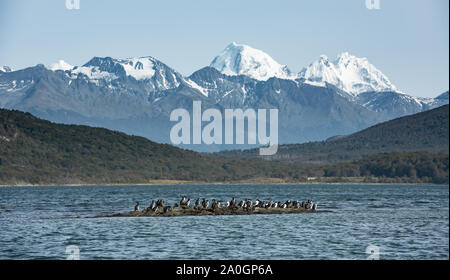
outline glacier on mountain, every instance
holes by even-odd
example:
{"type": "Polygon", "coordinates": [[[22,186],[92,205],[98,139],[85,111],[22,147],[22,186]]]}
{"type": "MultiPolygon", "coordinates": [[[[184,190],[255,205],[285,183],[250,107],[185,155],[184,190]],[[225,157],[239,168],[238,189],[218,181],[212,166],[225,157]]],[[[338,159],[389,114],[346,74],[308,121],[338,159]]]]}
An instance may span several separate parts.
{"type": "Polygon", "coordinates": [[[78,74],[82,74],[88,77],[88,79],[93,80],[101,80],[99,79],[111,81],[118,78],[115,74],[105,71],[100,70],[98,66],[81,66],[79,67],[75,67],[71,72],[71,78],[74,79],[78,78],[78,74]]]}
{"type": "Polygon", "coordinates": [[[11,72],[12,71],[10,67],[6,66],[0,66],[0,72],[11,72]]]}
{"type": "Polygon", "coordinates": [[[124,68],[127,75],[133,77],[137,80],[149,79],[153,77],[155,73],[153,59],[152,57],[142,57],[140,58],[135,58],[121,59],[116,61],[124,68]]]}

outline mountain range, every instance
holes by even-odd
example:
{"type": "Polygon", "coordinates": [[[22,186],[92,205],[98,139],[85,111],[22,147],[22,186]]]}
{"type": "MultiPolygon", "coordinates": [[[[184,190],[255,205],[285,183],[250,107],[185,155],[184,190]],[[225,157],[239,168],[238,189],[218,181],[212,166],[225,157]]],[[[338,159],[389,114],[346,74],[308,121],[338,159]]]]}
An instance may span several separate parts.
{"type": "MultiPolygon", "coordinates": [[[[363,58],[358,58],[345,52],[332,61],[324,55],[298,73],[294,73],[286,66],[278,63],[266,53],[246,45],[231,43],[210,64],[187,77],[152,56],[135,58],[119,59],[108,57],[95,57],[81,66],[73,66],[62,60],[49,66],[40,65],[13,71],[7,67],[0,68],[0,108],[21,110],[51,121],[68,124],[81,124],[107,128],[145,137],[157,142],[170,143],[169,132],[174,123],[169,120],[170,112],[178,107],[191,111],[193,100],[201,100],[203,108],[215,108],[222,110],[229,108],[279,109],[279,143],[284,144],[323,140],[336,135],[346,135],[387,120],[428,110],[448,103],[448,91],[435,98],[422,98],[411,96],[399,91],[384,74],[363,58]]],[[[240,148],[235,145],[195,145],[185,147],[201,151],[213,151],[240,148]]]]}

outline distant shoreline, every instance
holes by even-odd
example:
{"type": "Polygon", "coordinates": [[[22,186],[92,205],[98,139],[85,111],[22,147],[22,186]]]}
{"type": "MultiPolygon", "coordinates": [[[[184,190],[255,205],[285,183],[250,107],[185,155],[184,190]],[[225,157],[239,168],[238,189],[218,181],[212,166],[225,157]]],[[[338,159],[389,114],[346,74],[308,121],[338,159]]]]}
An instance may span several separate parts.
{"type": "Polygon", "coordinates": [[[87,186],[85,187],[94,186],[158,186],[181,185],[431,185],[438,185],[449,186],[449,184],[422,183],[420,182],[409,183],[395,182],[317,182],[270,182],[266,181],[244,182],[210,182],[192,181],[163,180],[159,181],[155,181],[147,183],[109,183],[91,184],[87,183],[73,184],[26,184],[4,185],[0,185],[0,189],[2,187],[80,187],[87,186]]]}

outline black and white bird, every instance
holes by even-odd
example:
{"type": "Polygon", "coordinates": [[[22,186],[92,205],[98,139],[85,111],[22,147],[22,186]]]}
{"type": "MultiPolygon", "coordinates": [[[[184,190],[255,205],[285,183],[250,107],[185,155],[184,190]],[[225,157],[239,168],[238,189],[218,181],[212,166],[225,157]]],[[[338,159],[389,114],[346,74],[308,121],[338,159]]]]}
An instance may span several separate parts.
{"type": "Polygon", "coordinates": [[[152,202],[148,208],[147,210],[154,210],[154,209],[156,206],[156,204],[154,200],[152,200],[152,202]]]}
{"type": "Polygon", "coordinates": [[[184,206],[186,202],[186,197],[184,196],[183,195],[180,201],[180,206],[184,206]]]}
{"type": "Polygon", "coordinates": [[[252,200],[250,199],[248,200],[247,200],[246,204],[246,208],[249,209],[251,209],[253,204],[252,200]]]}
{"type": "Polygon", "coordinates": [[[216,208],[217,210],[217,203],[215,199],[213,199],[211,204],[211,208],[215,210],[216,208]]]}
{"type": "Polygon", "coordinates": [[[230,206],[229,204],[230,207],[235,207],[237,203],[236,198],[235,200],[234,196],[230,202],[230,206]]]}
{"type": "Polygon", "coordinates": [[[202,204],[203,208],[208,208],[209,204],[209,200],[205,200],[205,198],[203,198],[202,204]]]}

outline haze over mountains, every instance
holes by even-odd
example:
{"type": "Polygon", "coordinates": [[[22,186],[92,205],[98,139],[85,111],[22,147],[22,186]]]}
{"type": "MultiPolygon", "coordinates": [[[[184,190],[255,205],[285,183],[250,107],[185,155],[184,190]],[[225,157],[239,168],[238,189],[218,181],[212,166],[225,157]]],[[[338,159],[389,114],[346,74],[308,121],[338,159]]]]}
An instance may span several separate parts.
{"type": "MultiPolygon", "coordinates": [[[[8,68],[0,69],[0,108],[21,110],[51,121],[69,124],[82,124],[104,127],[146,137],[156,142],[170,143],[169,132],[174,123],[169,121],[170,112],[178,107],[191,111],[194,99],[202,101],[203,110],[210,108],[224,109],[228,108],[279,109],[279,142],[283,144],[322,140],[337,135],[346,135],[393,118],[425,111],[448,103],[448,91],[435,98],[418,98],[400,92],[383,73],[365,59],[342,53],[334,62],[323,56],[298,73],[294,73],[286,66],[279,64],[267,54],[249,46],[232,43],[212,61],[210,66],[201,69],[186,77],[154,57],[119,59],[107,57],[95,57],[82,66],[73,66],[62,60],[48,67],[41,65],[13,71],[8,68]]],[[[215,151],[223,149],[235,149],[236,146],[195,145],[187,148],[205,151],[215,151]]]]}
{"type": "MultiPolygon", "coordinates": [[[[449,105],[445,105],[438,108],[384,122],[347,136],[333,137],[324,141],[299,144],[279,145],[277,154],[264,158],[274,160],[319,163],[325,163],[354,160],[358,160],[379,153],[404,152],[419,152],[442,153],[448,154],[449,150],[449,105]]],[[[259,157],[258,149],[251,149],[242,151],[237,150],[233,151],[223,151],[215,155],[230,157],[259,157]]]]}

